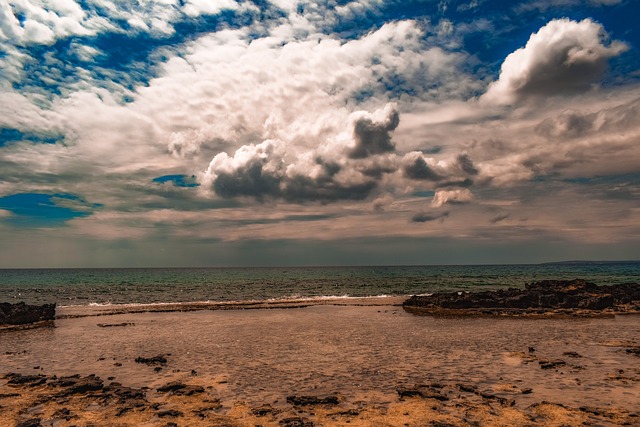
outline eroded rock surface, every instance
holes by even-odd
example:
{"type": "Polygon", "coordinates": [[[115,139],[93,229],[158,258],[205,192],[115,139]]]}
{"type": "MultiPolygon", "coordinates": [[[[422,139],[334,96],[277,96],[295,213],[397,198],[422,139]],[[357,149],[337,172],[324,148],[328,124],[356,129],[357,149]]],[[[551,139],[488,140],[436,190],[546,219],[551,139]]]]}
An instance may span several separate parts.
{"type": "Polygon", "coordinates": [[[606,312],[611,313],[640,311],[640,284],[634,283],[606,286],[601,286],[578,279],[568,281],[560,280],[547,280],[525,285],[524,289],[511,288],[503,290],[476,292],[447,292],[437,293],[427,296],[413,296],[402,304],[405,309],[418,309],[433,313],[458,314],[500,315],[509,314],[543,314],[555,311],[564,314],[587,315],[597,312],[606,312]]]}
{"type": "Polygon", "coordinates": [[[0,325],[24,325],[38,322],[51,321],[55,319],[55,304],[33,305],[28,305],[23,302],[13,304],[9,303],[0,303],[0,325]]]}

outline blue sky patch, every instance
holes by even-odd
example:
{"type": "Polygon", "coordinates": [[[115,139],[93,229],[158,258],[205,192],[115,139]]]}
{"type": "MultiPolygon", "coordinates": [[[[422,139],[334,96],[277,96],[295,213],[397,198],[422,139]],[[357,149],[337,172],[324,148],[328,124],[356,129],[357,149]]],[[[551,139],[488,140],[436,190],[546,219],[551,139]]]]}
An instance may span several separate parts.
{"type": "Polygon", "coordinates": [[[419,197],[430,198],[434,197],[435,193],[434,191],[417,191],[411,194],[415,197],[419,197]]]}
{"type": "Polygon", "coordinates": [[[24,132],[14,128],[0,128],[0,147],[16,142],[27,141],[34,143],[50,144],[54,144],[61,141],[64,137],[62,135],[46,133],[24,132]]]}
{"type": "Polygon", "coordinates": [[[5,222],[13,226],[34,228],[45,227],[58,227],[64,225],[68,220],[90,216],[95,208],[102,206],[99,204],[93,204],[87,202],[79,196],[68,194],[19,193],[7,196],[0,197],[0,209],[9,211],[12,215],[4,219],[5,222]]]}
{"type": "Polygon", "coordinates": [[[197,187],[201,184],[197,183],[195,175],[188,176],[186,175],[165,175],[158,177],[154,178],[152,181],[156,183],[161,183],[161,184],[169,182],[173,183],[173,186],[190,188],[197,187]]]}
{"type": "MultiPolygon", "coordinates": [[[[187,17],[173,25],[174,31],[171,35],[144,32],[134,29],[125,21],[118,21],[119,31],[100,33],[94,36],[73,36],[60,39],[50,45],[31,45],[20,50],[30,58],[24,65],[24,78],[13,83],[13,88],[25,92],[38,92],[43,90],[51,95],[61,96],[70,89],[74,91],[74,85],[86,78],[86,73],[79,73],[78,70],[87,70],[94,80],[93,84],[113,90],[113,82],[130,91],[135,91],[137,86],[148,85],[149,81],[157,76],[155,67],[168,59],[178,47],[205,34],[217,31],[223,28],[240,28],[250,25],[258,19],[275,19],[284,15],[273,6],[258,2],[259,11],[238,12],[231,10],[223,10],[215,15],[204,15],[194,18],[187,17]],[[88,56],[77,53],[77,47],[87,47],[95,50],[95,54],[88,56]]],[[[126,94],[122,94],[121,102],[129,102],[133,99],[126,94]]],[[[84,4],[85,9],[96,9],[84,4]]]]}

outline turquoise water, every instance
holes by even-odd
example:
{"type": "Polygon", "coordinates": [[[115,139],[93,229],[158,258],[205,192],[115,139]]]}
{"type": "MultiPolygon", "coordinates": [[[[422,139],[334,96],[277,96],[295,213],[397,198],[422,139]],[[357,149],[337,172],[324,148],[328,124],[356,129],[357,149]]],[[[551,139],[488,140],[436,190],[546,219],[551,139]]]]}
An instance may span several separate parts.
{"type": "Polygon", "coordinates": [[[303,297],[407,295],[446,291],[458,291],[487,290],[510,287],[523,287],[525,283],[546,279],[565,279],[582,278],[601,285],[640,281],[640,262],[609,262],[527,265],[336,267],[246,268],[171,268],[131,269],[0,269],[0,302],[12,302],[23,301],[30,304],[56,303],[60,306],[102,304],[158,303],[206,301],[249,301],[303,297]]]}

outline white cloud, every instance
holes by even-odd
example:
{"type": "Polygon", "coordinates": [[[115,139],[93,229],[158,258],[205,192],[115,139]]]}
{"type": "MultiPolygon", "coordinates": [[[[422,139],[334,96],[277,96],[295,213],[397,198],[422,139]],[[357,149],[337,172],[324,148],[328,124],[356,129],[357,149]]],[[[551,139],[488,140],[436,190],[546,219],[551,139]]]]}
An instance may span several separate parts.
{"type": "Polygon", "coordinates": [[[223,10],[230,10],[239,9],[239,4],[232,0],[187,0],[183,6],[183,10],[185,14],[191,17],[196,17],[205,14],[216,14],[223,10]]]}
{"type": "Polygon", "coordinates": [[[460,204],[469,202],[473,199],[473,195],[470,190],[466,189],[457,189],[455,190],[440,190],[436,192],[431,203],[432,207],[441,207],[447,204],[460,204]]]}
{"type": "Polygon", "coordinates": [[[228,149],[268,139],[285,141],[289,144],[313,147],[347,128],[349,114],[356,108],[354,97],[362,93],[369,93],[362,106],[373,111],[396,96],[388,87],[393,76],[403,76],[409,88],[414,88],[418,95],[434,99],[447,96],[456,96],[469,90],[470,80],[458,71],[464,56],[425,46],[422,39],[423,32],[415,21],[402,21],[386,25],[362,38],[344,42],[333,36],[315,34],[299,39],[289,23],[272,29],[267,37],[251,40],[245,30],[224,30],[201,38],[188,46],[186,54],[171,59],[159,70],[160,76],[138,90],[134,108],[155,120],[164,131],[163,143],[177,156],[194,156],[201,150],[228,149]],[[437,89],[425,91],[419,86],[426,84],[437,89]]]}
{"type": "Polygon", "coordinates": [[[224,197],[251,197],[259,200],[270,199],[282,199],[295,202],[306,201],[317,201],[326,202],[344,199],[363,200],[376,188],[383,175],[396,171],[395,157],[385,155],[395,150],[389,133],[394,130],[399,121],[398,114],[392,104],[372,113],[357,111],[350,115],[350,128],[315,149],[308,150],[290,145],[280,140],[267,140],[261,143],[242,146],[231,156],[224,152],[215,156],[201,178],[204,190],[212,189],[218,195],[224,197]]]}
{"type": "Polygon", "coordinates": [[[589,19],[578,22],[567,19],[552,20],[529,38],[525,47],[517,50],[509,55],[502,64],[499,80],[490,85],[482,100],[490,103],[509,104],[530,97],[544,97],[580,93],[587,91],[600,82],[606,70],[609,58],[616,56],[627,49],[627,45],[619,41],[613,41],[607,45],[607,35],[601,25],[589,19]]]}

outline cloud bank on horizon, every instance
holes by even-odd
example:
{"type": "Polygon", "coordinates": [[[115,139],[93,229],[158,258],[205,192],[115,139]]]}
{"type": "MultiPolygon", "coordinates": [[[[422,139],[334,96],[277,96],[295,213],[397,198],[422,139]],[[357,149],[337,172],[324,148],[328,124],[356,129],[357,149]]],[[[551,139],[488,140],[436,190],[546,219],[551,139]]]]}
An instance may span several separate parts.
{"type": "Polygon", "coordinates": [[[0,266],[168,265],[528,262],[577,258],[637,258],[640,233],[640,33],[632,18],[640,9],[630,0],[515,2],[507,8],[498,1],[409,0],[317,1],[153,0],[148,1],[0,0],[0,236],[0,266]]]}

